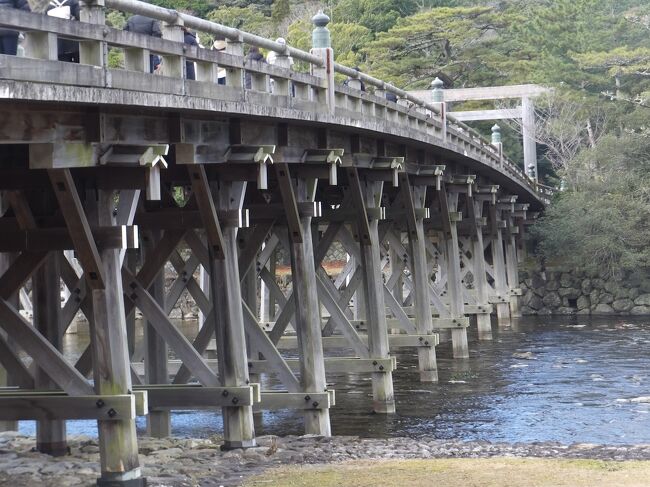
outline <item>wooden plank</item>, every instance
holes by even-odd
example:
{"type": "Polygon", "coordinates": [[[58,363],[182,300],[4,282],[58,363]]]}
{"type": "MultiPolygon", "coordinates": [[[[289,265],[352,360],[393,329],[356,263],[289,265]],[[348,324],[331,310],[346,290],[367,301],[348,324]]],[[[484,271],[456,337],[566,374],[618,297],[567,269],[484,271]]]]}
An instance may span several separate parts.
{"type": "Polygon", "coordinates": [[[47,370],[50,376],[63,390],[72,395],[90,395],[93,391],[90,385],[83,376],[66,361],[62,354],[27,322],[3,297],[0,301],[0,325],[18,345],[30,355],[38,366],[47,370]]]}
{"type": "Polygon", "coordinates": [[[165,313],[139,281],[128,269],[122,268],[122,276],[124,289],[128,296],[142,312],[151,324],[188,368],[201,384],[208,386],[215,386],[219,384],[215,375],[206,364],[204,360],[188,340],[170,321],[165,313]]]}
{"type": "Polygon", "coordinates": [[[266,391],[261,392],[261,402],[256,405],[255,409],[262,410],[281,410],[285,409],[296,410],[308,410],[327,409],[332,406],[330,399],[331,395],[330,391],[319,393],[298,393],[266,391]]]}
{"type": "Polygon", "coordinates": [[[288,165],[285,163],[275,163],[275,169],[276,177],[278,181],[280,192],[286,215],[286,220],[289,230],[291,241],[295,243],[302,243],[303,233],[296,197],[288,165]]]}
{"type": "Polygon", "coordinates": [[[139,391],[146,391],[150,410],[180,410],[189,409],[193,410],[204,409],[211,409],[223,407],[244,406],[252,406],[254,402],[253,388],[251,386],[235,387],[175,386],[177,385],[165,386],[146,385],[135,387],[139,391]]]}
{"type": "MultiPolygon", "coordinates": [[[[435,346],[439,343],[438,334],[424,335],[403,335],[388,335],[390,348],[415,347],[428,347],[435,346]]],[[[324,349],[350,349],[349,343],[346,337],[339,335],[323,337],[323,345],[324,349]]],[[[276,347],[281,350],[293,350],[297,348],[297,336],[283,336],[276,347]]],[[[368,339],[367,334],[360,334],[360,339],[367,343],[368,339]]]]}
{"type": "Polygon", "coordinates": [[[104,283],[103,268],[98,250],[76,188],[69,169],[50,169],[48,173],[58,202],[76,250],[78,258],[85,272],[86,278],[91,289],[104,289],[104,283]]]}
{"type": "Polygon", "coordinates": [[[0,298],[7,300],[22,287],[31,276],[45,261],[48,255],[47,251],[34,253],[24,252],[19,255],[11,264],[9,268],[0,276],[0,298]]]}
{"type": "Polygon", "coordinates": [[[194,194],[197,200],[197,204],[201,215],[209,243],[216,258],[220,259],[224,259],[224,238],[211,193],[204,166],[202,165],[188,165],[187,167],[194,194]]]}
{"type": "Polygon", "coordinates": [[[449,115],[462,122],[471,121],[503,120],[521,119],[523,115],[523,112],[521,106],[511,109],[472,110],[448,112],[449,115]]]}
{"type": "Polygon", "coordinates": [[[0,362],[12,378],[12,381],[24,389],[32,389],[34,386],[34,378],[22,360],[16,354],[13,347],[9,345],[1,333],[0,336],[0,362]]]}
{"type": "Polygon", "coordinates": [[[300,382],[296,377],[267,334],[260,328],[254,315],[246,303],[242,302],[247,336],[253,347],[258,351],[267,359],[269,367],[278,375],[279,379],[290,392],[298,392],[301,388],[300,382]]]}
{"type": "Polygon", "coordinates": [[[59,395],[35,394],[24,393],[20,391],[14,395],[0,394],[0,419],[9,420],[33,420],[42,421],[65,420],[87,420],[120,421],[135,419],[136,415],[135,397],[131,395],[83,395],[74,397],[59,395]]]}
{"type": "Polygon", "coordinates": [[[324,283],[322,277],[316,274],[316,282],[320,297],[321,302],[330,313],[332,318],[337,322],[338,328],[348,340],[352,348],[360,357],[365,358],[370,357],[368,347],[360,338],[356,330],[345,315],[340,307],[335,297],[324,283]]]}

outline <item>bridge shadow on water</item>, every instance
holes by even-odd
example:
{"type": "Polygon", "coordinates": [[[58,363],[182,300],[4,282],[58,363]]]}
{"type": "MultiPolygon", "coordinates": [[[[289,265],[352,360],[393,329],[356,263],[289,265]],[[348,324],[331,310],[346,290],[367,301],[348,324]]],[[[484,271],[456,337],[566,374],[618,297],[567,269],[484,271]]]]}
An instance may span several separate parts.
{"type": "MultiPolygon", "coordinates": [[[[500,442],[540,442],[624,444],[650,443],[650,346],[650,317],[573,318],[569,317],[525,317],[508,328],[494,329],[494,341],[479,342],[470,333],[470,360],[452,360],[450,342],[444,342],[437,348],[440,382],[436,384],[420,384],[417,369],[417,357],[414,350],[405,349],[397,354],[398,368],[394,375],[398,414],[385,416],[369,413],[372,399],[370,378],[366,375],[344,374],[330,377],[329,383],[337,392],[337,406],[331,410],[333,434],[372,437],[390,437],[403,436],[500,442]]],[[[193,411],[175,413],[171,419],[174,436],[205,437],[221,433],[222,423],[219,413],[193,411]]],[[[295,412],[265,412],[256,416],[256,434],[303,434],[302,416],[295,412]]],[[[97,435],[95,423],[87,421],[69,421],[68,434],[97,435]]],[[[21,422],[21,433],[35,434],[34,422],[21,422]]],[[[145,419],[140,417],[138,424],[141,433],[145,432],[145,419]]],[[[69,345],[69,352],[74,353],[74,343],[69,345]]]]}

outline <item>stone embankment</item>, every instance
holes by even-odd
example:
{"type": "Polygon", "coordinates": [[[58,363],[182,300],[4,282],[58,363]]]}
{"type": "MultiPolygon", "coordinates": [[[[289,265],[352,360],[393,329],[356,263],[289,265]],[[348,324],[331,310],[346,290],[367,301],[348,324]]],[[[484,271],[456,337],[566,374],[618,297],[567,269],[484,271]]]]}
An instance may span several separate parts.
{"type": "MultiPolygon", "coordinates": [[[[322,464],[354,460],[382,459],[475,458],[504,457],[578,458],[605,460],[650,460],[650,445],[626,446],[607,446],[591,444],[562,445],[555,443],[514,444],[402,438],[376,439],[362,439],[352,436],[339,436],[328,438],[307,435],[282,437],[264,436],[258,438],[259,447],[246,450],[219,451],[219,439],[159,439],[143,438],[139,440],[141,465],[151,487],[229,487],[241,485],[244,480],[269,468],[285,465],[310,464],[322,464]]],[[[31,486],[58,487],[89,486],[94,485],[99,467],[99,449],[96,439],[81,437],[70,438],[70,456],[55,458],[32,451],[35,439],[10,433],[0,433],[0,486],[23,487],[31,486]]]]}
{"type": "Polygon", "coordinates": [[[520,284],[523,294],[521,299],[522,313],[526,315],[574,314],[587,315],[650,315],[650,276],[644,272],[632,273],[614,277],[580,271],[570,271],[549,268],[544,271],[538,270],[520,272],[520,284]]]}

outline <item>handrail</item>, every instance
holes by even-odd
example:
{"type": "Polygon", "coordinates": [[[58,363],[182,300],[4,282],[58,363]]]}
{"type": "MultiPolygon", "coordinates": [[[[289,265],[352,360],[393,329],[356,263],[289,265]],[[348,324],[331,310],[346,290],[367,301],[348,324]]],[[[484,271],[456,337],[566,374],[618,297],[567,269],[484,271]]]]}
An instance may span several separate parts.
{"type": "Polygon", "coordinates": [[[223,36],[232,41],[242,42],[280,53],[285,53],[297,59],[319,66],[323,66],[323,60],[319,57],[304,51],[234,28],[169,9],[137,0],[105,0],[106,7],[134,14],[142,15],[171,24],[182,24],[198,31],[223,36]]]}

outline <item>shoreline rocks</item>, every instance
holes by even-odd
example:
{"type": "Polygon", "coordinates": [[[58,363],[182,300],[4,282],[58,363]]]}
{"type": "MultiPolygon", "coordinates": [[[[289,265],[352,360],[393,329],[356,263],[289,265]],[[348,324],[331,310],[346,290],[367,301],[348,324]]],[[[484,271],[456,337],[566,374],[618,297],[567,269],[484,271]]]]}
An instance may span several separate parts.
{"type": "Polygon", "coordinates": [[[520,271],[520,285],[522,296],[520,301],[522,315],[550,315],[554,314],[567,315],[650,315],[650,275],[642,271],[619,276],[610,277],[578,270],[569,270],[562,268],[548,268],[543,271],[539,269],[520,271]]]}
{"type": "MultiPolygon", "coordinates": [[[[232,487],[241,485],[246,478],[277,466],[295,464],[323,464],[362,459],[484,458],[495,457],[579,458],[603,460],[650,460],[650,445],[603,445],[582,443],[567,445],[551,442],[529,443],[494,443],[483,441],[440,440],[425,438],[360,438],[356,436],[336,436],[329,438],[312,435],[279,437],[275,436],[258,436],[258,446],[247,450],[239,449],[221,452],[219,439],[139,438],[142,470],[151,487],[232,487]]],[[[93,486],[99,473],[99,457],[96,439],[87,437],[70,437],[71,456],[55,458],[32,451],[35,439],[10,432],[0,434],[0,486],[22,487],[41,485],[48,487],[93,486]]]]}

